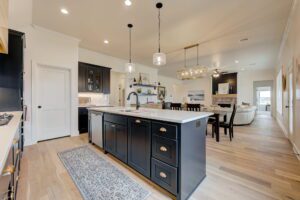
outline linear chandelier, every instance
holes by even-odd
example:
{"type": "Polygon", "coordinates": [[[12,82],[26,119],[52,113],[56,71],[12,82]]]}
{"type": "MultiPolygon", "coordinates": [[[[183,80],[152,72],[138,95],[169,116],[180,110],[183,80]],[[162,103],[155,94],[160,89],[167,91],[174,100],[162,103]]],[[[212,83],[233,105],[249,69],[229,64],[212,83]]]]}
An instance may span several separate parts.
{"type": "Polygon", "coordinates": [[[208,71],[208,68],[204,66],[200,66],[199,63],[199,44],[193,44],[195,45],[188,46],[184,48],[184,68],[180,70],[177,71],[177,75],[178,79],[184,80],[188,80],[193,79],[202,78],[206,76],[208,71]],[[192,48],[196,48],[197,50],[197,62],[196,66],[188,67],[186,65],[186,53],[187,49],[191,49],[192,48]]]}

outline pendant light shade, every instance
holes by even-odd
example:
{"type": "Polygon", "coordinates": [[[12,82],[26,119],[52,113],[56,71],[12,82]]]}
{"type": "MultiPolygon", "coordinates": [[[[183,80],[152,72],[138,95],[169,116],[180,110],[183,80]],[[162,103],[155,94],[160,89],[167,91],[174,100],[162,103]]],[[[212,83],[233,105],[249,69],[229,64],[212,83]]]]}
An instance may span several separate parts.
{"type": "Polygon", "coordinates": [[[131,30],[133,26],[132,24],[129,24],[127,25],[129,29],[129,62],[125,64],[125,69],[126,73],[131,73],[135,72],[135,65],[136,64],[132,63],[131,52],[131,30]]]}
{"type": "Polygon", "coordinates": [[[131,73],[135,72],[135,64],[130,62],[125,64],[125,69],[126,73],[131,73]]]}
{"type": "Polygon", "coordinates": [[[163,6],[163,4],[162,3],[158,3],[157,2],[156,7],[158,10],[158,52],[153,54],[153,64],[158,66],[165,65],[166,63],[166,54],[161,52],[160,43],[160,10],[163,6]]]}
{"type": "Polygon", "coordinates": [[[159,53],[154,53],[153,56],[153,64],[158,66],[163,65],[167,64],[166,63],[166,55],[164,53],[158,52],[159,53]]]}

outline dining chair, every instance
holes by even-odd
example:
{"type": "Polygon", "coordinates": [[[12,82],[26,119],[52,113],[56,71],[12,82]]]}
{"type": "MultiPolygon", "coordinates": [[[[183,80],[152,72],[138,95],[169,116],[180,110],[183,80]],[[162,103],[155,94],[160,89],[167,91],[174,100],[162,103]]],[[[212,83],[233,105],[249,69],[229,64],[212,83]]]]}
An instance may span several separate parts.
{"type": "Polygon", "coordinates": [[[230,141],[232,141],[232,139],[234,136],[233,129],[233,125],[236,112],[236,106],[234,103],[233,108],[233,109],[229,122],[220,122],[220,127],[224,128],[224,132],[226,136],[227,134],[227,129],[229,129],[229,133],[230,141]]]}
{"type": "Polygon", "coordinates": [[[180,103],[171,103],[171,110],[182,110],[182,104],[180,103]]]}
{"type": "Polygon", "coordinates": [[[201,110],[201,105],[199,104],[187,104],[187,111],[196,111],[200,112],[201,110]]]}

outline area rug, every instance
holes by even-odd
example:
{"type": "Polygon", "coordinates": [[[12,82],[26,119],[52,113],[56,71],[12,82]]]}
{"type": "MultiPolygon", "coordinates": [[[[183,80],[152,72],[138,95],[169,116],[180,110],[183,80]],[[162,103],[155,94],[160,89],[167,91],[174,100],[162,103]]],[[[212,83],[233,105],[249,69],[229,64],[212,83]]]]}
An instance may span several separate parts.
{"type": "Polygon", "coordinates": [[[85,200],[143,200],[147,198],[150,194],[150,192],[142,187],[137,183],[99,155],[97,154],[87,146],[82,146],[77,148],[71,149],[63,152],[57,153],[82,195],[85,200]]]}

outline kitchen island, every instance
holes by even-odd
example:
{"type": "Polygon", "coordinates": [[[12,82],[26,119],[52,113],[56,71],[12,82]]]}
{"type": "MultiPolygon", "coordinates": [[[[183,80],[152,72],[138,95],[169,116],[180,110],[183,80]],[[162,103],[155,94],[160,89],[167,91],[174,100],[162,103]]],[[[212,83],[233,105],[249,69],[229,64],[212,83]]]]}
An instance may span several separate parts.
{"type": "Polygon", "coordinates": [[[105,152],[113,155],[152,181],[176,196],[177,199],[187,199],[194,191],[206,176],[206,130],[208,117],[214,113],[206,112],[196,112],[150,109],[144,109],[136,110],[132,108],[116,107],[108,108],[89,108],[89,117],[90,115],[89,130],[90,142],[93,142],[93,138],[101,134],[101,143],[103,140],[103,148],[105,152]],[[101,120],[92,120],[93,116],[101,116],[101,120]],[[95,129],[90,127],[98,127],[99,130],[95,129]],[[97,126],[92,123],[97,121],[97,126]]]}

